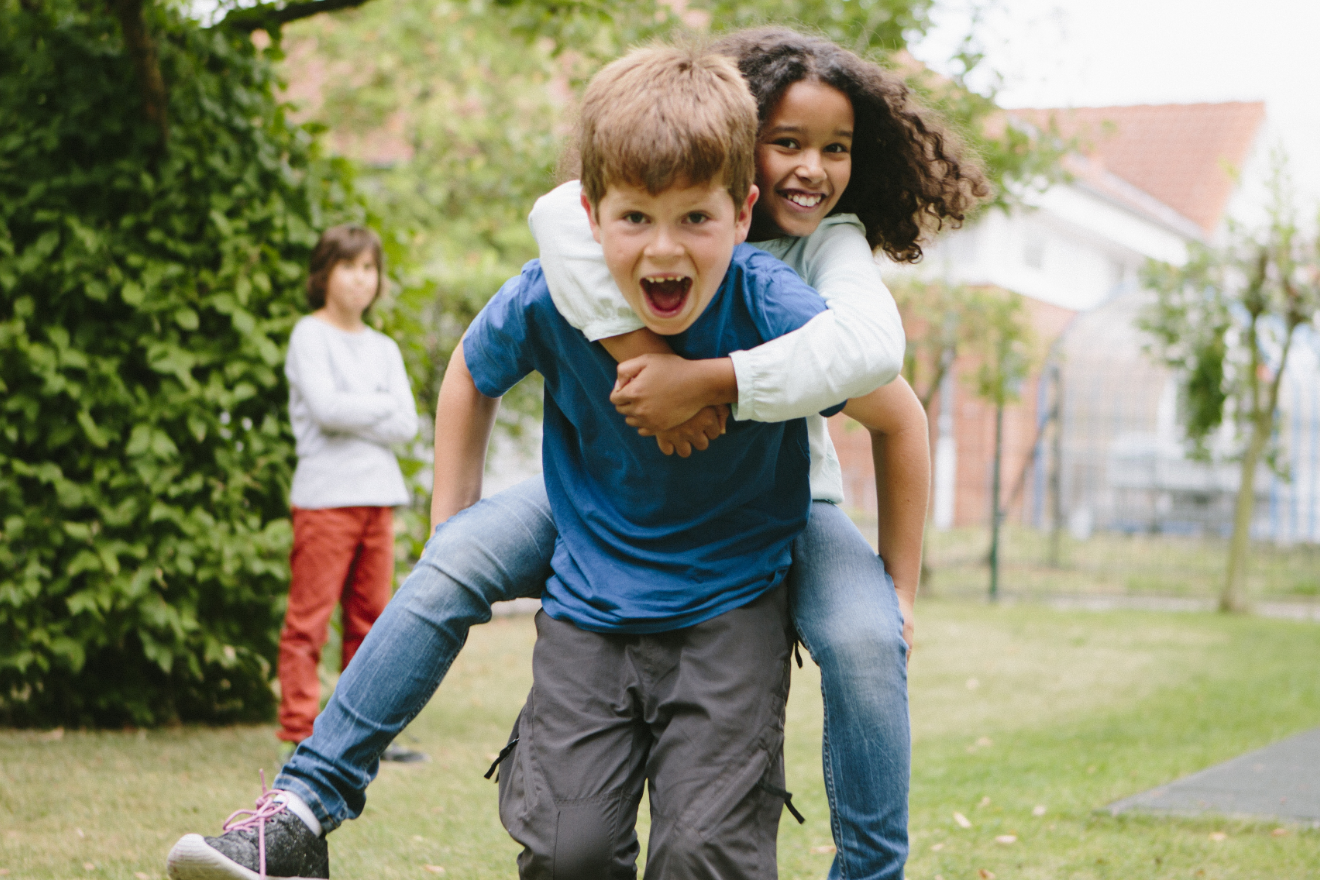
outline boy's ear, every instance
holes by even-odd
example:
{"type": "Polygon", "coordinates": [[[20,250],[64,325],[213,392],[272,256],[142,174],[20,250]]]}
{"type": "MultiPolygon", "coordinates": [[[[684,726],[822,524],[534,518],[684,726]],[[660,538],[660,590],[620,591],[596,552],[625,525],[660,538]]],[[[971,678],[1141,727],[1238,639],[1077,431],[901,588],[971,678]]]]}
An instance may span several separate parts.
{"type": "Polygon", "coordinates": [[[580,200],[583,207],[587,214],[588,220],[593,237],[597,243],[601,243],[601,234],[596,211],[585,192],[580,193],[580,200]]]}
{"type": "Polygon", "coordinates": [[[740,244],[745,242],[749,233],[753,215],[753,208],[759,196],[759,189],[754,183],[750,187],[744,204],[739,207],[735,223],[735,243],[740,244]]]}

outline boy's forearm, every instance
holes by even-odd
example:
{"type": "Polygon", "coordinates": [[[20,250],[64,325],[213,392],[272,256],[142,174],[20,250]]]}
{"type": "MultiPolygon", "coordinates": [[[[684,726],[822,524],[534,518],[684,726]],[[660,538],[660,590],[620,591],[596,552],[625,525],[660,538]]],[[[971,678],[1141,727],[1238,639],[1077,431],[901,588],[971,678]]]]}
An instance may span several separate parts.
{"type": "Polygon", "coordinates": [[[928,502],[931,468],[927,423],[924,410],[905,380],[901,378],[863,397],[849,401],[844,411],[867,427],[871,435],[876,481],[878,525],[877,546],[887,570],[892,577],[905,618],[910,624],[920,575],[922,544],[928,502]]]}
{"type": "Polygon", "coordinates": [[[465,361],[461,341],[451,358],[438,398],[436,412],[434,481],[431,508],[431,530],[458,512],[477,502],[481,496],[485,456],[499,401],[485,396],[477,389],[465,361]]]}
{"type": "Polygon", "coordinates": [[[644,354],[674,354],[667,340],[647,328],[642,328],[625,334],[599,339],[602,345],[618,364],[644,354]]]}
{"type": "Polygon", "coordinates": [[[872,458],[875,464],[878,516],[878,551],[894,581],[900,602],[907,618],[914,606],[920,574],[923,537],[928,503],[930,472],[929,444],[924,431],[906,430],[896,436],[872,430],[872,458]]]}
{"type": "Polygon", "coordinates": [[[676,356],[665,339],[646,328],[599,341],[620,365],[617,385],[611,399],[628,420],[629,425],[641,429],[644,435],[659,434],[685,423],[704,408],[736,403],[738,399],[737,377],[731,357],[689,360],[676,356]]]}

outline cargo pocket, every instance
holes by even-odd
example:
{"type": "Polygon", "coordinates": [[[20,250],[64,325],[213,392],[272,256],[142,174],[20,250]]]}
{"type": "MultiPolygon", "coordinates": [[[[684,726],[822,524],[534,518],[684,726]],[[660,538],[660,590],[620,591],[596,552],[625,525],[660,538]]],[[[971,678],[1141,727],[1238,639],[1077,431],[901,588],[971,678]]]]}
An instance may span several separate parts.
{"type": "Polygon", "coordinates": [[[520,758],[517,748],[526,709],[525,705],[516,719],[508,741],[485,774],[485,778],[490,779],[493,775],[498,785],[498,806],[501,822],[511,833],[515,830],[513,823],[525,817],[527,810],[525,803],[526,780],[525,773],[513,766],[520,758]]]}

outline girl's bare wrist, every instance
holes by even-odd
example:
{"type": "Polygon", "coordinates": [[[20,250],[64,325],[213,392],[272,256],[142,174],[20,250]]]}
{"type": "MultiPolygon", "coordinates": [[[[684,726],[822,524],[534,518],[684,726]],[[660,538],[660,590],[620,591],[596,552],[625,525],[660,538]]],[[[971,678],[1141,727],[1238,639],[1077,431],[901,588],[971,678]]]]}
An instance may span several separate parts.
{"type": "Polygon", "coordinates": [[[708,359],[693,362],[700,371],[700,381],[702,389],[701,398],[705,406],[713,406],[724,404],[731,405],[737,403],[738,399],[737,381],[732,359],[728,357],[708,359]]]}

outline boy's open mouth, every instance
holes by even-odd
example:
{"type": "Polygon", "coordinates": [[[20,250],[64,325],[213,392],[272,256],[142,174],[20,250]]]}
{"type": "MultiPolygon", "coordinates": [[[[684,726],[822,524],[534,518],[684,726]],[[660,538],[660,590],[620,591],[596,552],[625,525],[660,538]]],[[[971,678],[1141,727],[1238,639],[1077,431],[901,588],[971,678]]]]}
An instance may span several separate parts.
{"type": "Polygon", "coordinates": [[[667,317],[681,312],[692,286],[692,279],[686,276],[670,275],[659,275],[641,278],[642,290],[651,308],[658,316],[667,317]]]}

